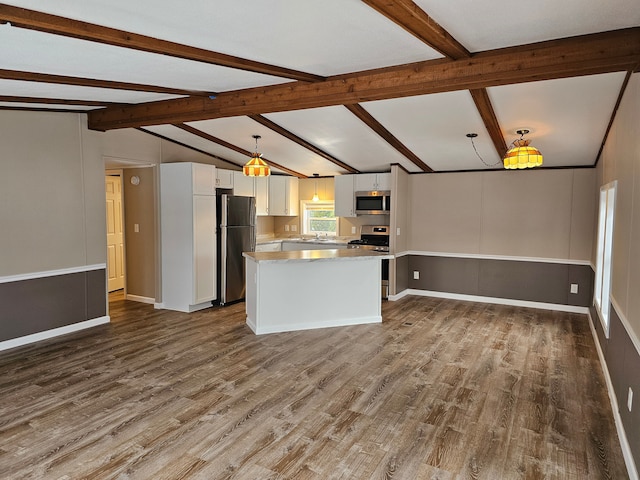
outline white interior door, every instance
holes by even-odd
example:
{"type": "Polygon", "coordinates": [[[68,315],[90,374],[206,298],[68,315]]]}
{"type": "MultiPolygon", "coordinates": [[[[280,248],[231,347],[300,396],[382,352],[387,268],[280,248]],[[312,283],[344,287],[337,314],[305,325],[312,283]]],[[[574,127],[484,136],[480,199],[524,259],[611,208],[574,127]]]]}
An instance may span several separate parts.
{"type": "Polygon", "coordinates": [[[106,200],[107,260],[108,282],[108,291],[110,292],[124,288],[124,258],[122,206],[122,187],[121,176],[111,175],[105,177],[106,200]]]}

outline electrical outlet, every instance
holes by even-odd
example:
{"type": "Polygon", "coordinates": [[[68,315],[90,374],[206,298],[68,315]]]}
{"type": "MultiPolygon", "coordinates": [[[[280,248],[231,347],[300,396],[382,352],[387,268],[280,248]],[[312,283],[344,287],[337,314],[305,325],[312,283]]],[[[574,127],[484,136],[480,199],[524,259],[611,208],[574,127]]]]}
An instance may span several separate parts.
{"type": "Polygon", "coordinates": [[[401,231],[400,227],[397,227],[397,231],[396,235],[399,236],[401,235],[401,231]]]}
{"type": "Polygon", "coordinates": [[[629,411],[631,412],[632,411],[633,395],[633,390],[629,386],[628,393],[627,406],[629,411]]]}
{"type": "Polygon", "coordinates": [[[570,286],[570,293],[573,294],[577,294],[578,292],[578,284],[572,283],[570,286]]]}
{"type": "Polygon", "coordinates": [[[135,233],[139,233],[139,224],[135,223],[134,226],[134,231],[135,233]]]}
{"type": "Polygon", "coordinates": [[[413,276],[414,280],[419,280],[420,276],[420,272],[418,271],[413,271],[413,276]]]}
{"type": "Polygon", "coordinates": [[[289,225],[285,225],[284,228],[285,232],[288,232],[290,228],[289,229],[289,225]]]}
{"type": "Polygon", "coordinates": [[[297,230],[297,226],[295,225],[291,225],[291,231],[296,232],[297,230]]]}
{"type": "Polygon", "coordinates": [[[354,226],[351,227],[351,232],[352,234],[356,234],[356,227],[354,226]]]}

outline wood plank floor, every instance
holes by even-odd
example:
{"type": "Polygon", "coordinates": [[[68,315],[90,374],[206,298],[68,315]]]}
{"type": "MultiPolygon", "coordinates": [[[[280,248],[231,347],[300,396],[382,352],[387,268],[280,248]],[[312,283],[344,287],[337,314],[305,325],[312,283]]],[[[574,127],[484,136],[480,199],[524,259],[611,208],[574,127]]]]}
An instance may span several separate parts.
{"type": "Polygon", "coordinates": [[[187,315],[115,298],[111,305],[112,323],[61,338],[0,353],[0,479],[384,479],[627,479],[604,380],[585,315],[418,297],[383,303],[383,324],[255,336],[244,324],[244,303],[187,315]]]}

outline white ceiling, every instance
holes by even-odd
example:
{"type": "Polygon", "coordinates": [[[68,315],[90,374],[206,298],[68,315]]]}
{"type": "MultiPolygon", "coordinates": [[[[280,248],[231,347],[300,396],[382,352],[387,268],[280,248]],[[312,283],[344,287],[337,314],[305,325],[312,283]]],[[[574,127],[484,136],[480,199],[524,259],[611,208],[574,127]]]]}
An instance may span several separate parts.
{"type": "MultiPolygon", "coordinates": [[[[295,0],[194,1],[148,0],[59,0],[55,2],[24,0],[4,3],[110,27],[321,76],[328,76],[441,58],[442,55],[360,0],[324,0],[318,3],[295,0]]],[[[0,69],[12,70],[216,93],[293,82],[289,79],[91,42],[0,24],[0,69]]],[[[530,128],[530,140],[545,155],[545,167],[593,165],[625,77],[623,72],[487,88],[488,94],[507,145],[516,138],[515,129],[530,128]]],[[[639,0],[576,0],[531,2],[515,10],[513,2],[494,0],[471,2],[467,0],[413,0],[470,52],[637,26],[640,22],[639,0]]],[[[479,170],[488,168],[477,156],[466,133],[478,133],[474,146],[487,165],[501,161],[468,90],[360,103],[379,124],[435,171],[479,170]]],[[[423,171],[343,106],[328,107],[264,114],[269,120],[359,171],[386,171],[395,163],[412,172],[423,171]]],[[[259,150],[270,160],[307,176],[345,174],[346,170],[246,116],[191,122],[186,124],[249,151],[254,149],[253,133],[261,135],[259,150]]],[[[179,94],[0,79],[1,96],[124,103],[139,103],[179,98],[179,94]]],[[[144,126],[146,130],[241,165],[247,160],[246,156],[171,125],[144,126]]],[[[99,107],[61,103],[29,103],[17,98],[14,102],[0,100],[0,108],[46,108],[85,111],[99,107]]]]}

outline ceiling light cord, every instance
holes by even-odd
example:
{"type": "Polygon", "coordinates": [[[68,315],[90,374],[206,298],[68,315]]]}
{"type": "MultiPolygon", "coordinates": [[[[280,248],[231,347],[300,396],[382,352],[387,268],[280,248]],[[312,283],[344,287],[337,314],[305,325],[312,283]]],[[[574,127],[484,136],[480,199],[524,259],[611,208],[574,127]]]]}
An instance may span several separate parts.
{"type": "Polygon", "coordinates": [[[471,141],[474,151],[477,156],[485,166],[490,167],[494,167],[499,165],[502,163],[502,159],[498,160],[496,163],[492,164],[487,163],[480,155],[475,145],[474,138],[478,135],[474,133],[470,133],[466,135],[471,141]]]}

